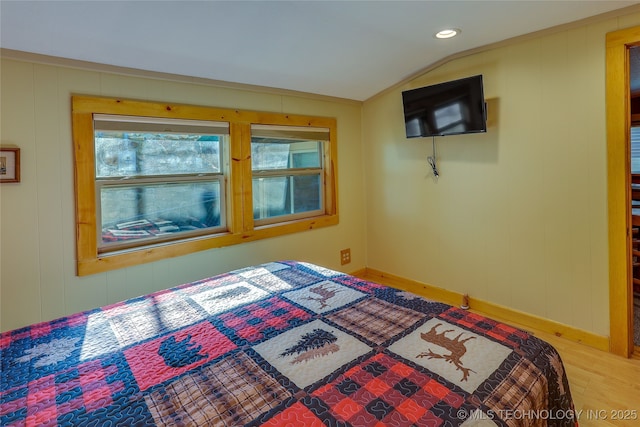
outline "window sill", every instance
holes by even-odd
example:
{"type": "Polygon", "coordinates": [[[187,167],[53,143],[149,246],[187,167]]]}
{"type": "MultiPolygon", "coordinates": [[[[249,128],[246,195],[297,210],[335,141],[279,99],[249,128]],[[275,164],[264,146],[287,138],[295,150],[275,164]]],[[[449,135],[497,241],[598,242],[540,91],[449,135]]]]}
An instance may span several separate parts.
{"type": "Polygon", "coordinates": [[[77,261],[77,276],[85,276],[137,265],[185,255],[190,253],[233,245],[284,235],[331,226],[339,224],[339,216],[335,215],[327,215],[261,226],[249,231],[238,233],[221,233],[210,236],[193,238],[175,242],[164,243],[153,246],[129,249],[110,253],[98,254],[96,257],[77,261]]]}

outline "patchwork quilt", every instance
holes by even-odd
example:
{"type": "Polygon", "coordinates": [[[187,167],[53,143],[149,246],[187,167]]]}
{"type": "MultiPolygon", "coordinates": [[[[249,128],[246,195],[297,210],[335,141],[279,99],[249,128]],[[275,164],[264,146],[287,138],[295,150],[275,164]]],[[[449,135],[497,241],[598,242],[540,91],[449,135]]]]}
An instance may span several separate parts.
{"type": "Polygon", "coordinates": [[[283,261],[242,269],[112,305],[0,334],[1,385],[0,392],[0,425],[7,426],[237,426],[559,426],[576,425],[571,396],[562,361],[553,347],[528,333],[461,309],[307,263],[283,261]]]}

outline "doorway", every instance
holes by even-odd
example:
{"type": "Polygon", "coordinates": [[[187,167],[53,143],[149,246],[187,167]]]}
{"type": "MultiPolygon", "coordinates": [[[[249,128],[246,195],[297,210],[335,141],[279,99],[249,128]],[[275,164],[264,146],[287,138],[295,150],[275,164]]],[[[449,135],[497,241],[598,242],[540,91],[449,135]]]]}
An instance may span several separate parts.
{"type": "Polygon", "coordinates": [[[633,271],[632,288],[632,296],[633,306],[632,311],[633,323],[632,328],[635,351],[640,347],[640,46],[631,46],[629,50],[629,105],[631,117],[631,124],[629,141],[630,147],[631,200],[632,226],[632,267],[633,271]]]}
{"type": "Polygon", "coordinates": [[[609,237],[610,324],[610,351],[628,358],[634,350],[633,337],[633,243],[631,203],[630,133],[631,125],[630,102],[630,84],[629,49],[640,45],[640,26],[606,34],[606,84],[608,195],[609,237]]]}
{"type": "Polygon", "coordinates": [[[633,323],[632,327],[633,339],[633,344],[637,351],[640,346],[640,96],[634,94],[634,86],[640,92],[640,47],[629,48],[630,62],[630,85],[631,89],[630,98],[631,119],[630,138],[630,154],[631,196],[630,205],[632,221],[632,248],[631,246],[633,275],[632,282],[632,294],[633,304],[632,313],[633,323]]]}

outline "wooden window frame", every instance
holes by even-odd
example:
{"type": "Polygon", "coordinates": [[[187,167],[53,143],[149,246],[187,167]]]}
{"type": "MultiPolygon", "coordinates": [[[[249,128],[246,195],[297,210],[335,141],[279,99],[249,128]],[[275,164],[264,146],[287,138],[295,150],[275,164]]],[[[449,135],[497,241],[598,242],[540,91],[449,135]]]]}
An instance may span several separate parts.
{"type": "MultiPolygon", "coordinates": [[[[256,142],[255,137],[268,139],[273,138],[271,141],[278,141],[287,140],[293,142],[311,141],[323,144],[327,142],[328,129],[317,128],[317,135],[314,135],[305,128],[293,128],[287,129],[280,126],[275,126],[273,130],[269,126],[259,125],[257,130],[252,127],[252,147],[256,142]],[[266,130],[267,134],[263,134],[266,130]]],[[[253,169],[252,172],[254,181],[257,178],[281,178],[288,179],[293,176],[319,176],[322,186],[322,172],[324,165],[324,153],[319,152],[319,165],[306,167],[295,167],[292,163],[285,167],[274,169],[253,169]]],[[[320,193],[320,207],[314,210],[278,215],[257,219],[254,217],[254,223],[257,226],[267,225],[295,219],[299,219],[317,216],[324,211],[325,195],[320,193]]],[[[292,159],[292,153],[289,153],[289,159],[292,159]]],[[[265,141],[258,141],[257,144],[263,143],[265,141]]]]}
{"type": "Polygon", "coordinates": [[[161,103],[157,102],[86,96],[72,96],[72,125],[75,174],[76,273],[79,277],[189,254],[200,251],[294,233],[339,224],[337,199],[337,146],[336,137],[337,123],[335,118],[237,110],[212,107],[161,103]],[[227,171],[227,231],[203,236],[190,238],[102,254],[98,252],[96,208],[95,162],[93,114],[106,114],[175,119],[210,120],[229,123],[229,152],[230,166],[227,171]],[[290,220],[259,226],[254,225],[252,203],[251,124],[258,124],[320,128],[329,128],[329,141],[324,144],[324,168],[323,172],[324,210],[320,215],[308,218],[290,220]]]}

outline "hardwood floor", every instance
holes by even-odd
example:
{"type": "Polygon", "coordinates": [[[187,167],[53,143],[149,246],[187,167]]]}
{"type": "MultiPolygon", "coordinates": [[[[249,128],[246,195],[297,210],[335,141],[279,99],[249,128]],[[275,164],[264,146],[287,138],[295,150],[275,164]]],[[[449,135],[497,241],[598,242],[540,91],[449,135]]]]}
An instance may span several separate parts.
{"type": "Polygon", "coordinates": [[[543,332],[529,329],[529,332],[550,343],[557,349],[563,359],[580,425],[584,427],[595,426],[640,426],[640,357],[636,356],[631,359],[627,359],[543,332]]]}
{"type": "MultiPolygon", "coordinates": [[[[553,345],[559,352],[564,362],[580,427],[594,427],[621,426],[636,427],[640,426],[640,355],[636,354],[630,360],[541,331],[493,316],[487,316],[525,330],[553,345]]],[[[393,287],[393,282],[380,277],[369,277],[365,274],[359,277],[393,287]]]]}

